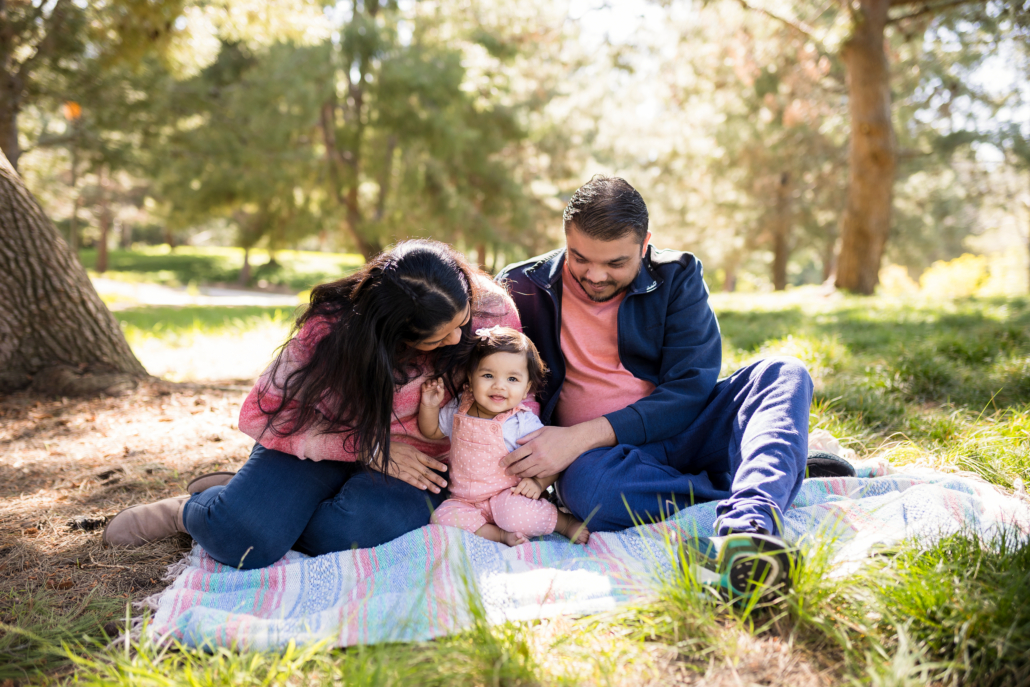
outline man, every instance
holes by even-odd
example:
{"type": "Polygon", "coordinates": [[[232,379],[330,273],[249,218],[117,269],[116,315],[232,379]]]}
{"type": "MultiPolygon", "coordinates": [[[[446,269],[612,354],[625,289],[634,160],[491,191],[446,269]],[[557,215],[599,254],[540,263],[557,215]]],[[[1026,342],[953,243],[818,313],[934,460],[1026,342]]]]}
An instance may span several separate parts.
{"type": "Polygon", "coordinates": [[[536,394],[545,427],[519,441],[524,444],[501,461],[511,474],[527,477],[564,473],[557,487],[562,502],[594,532],[617,530],[665,517],[696,502],[719,500],[717,534],[751,534],[759,549],[777,543],[782,514],[798,493],[805,473],[812,381],[802,362],[792,358],[770,358],[745,367],[723,381],[717,380],[721,365],[721,337],[698,260],[689,253],[651,247],[647,208],[640,194],[622,178],[596,176],[574,193],[563,215],[567,247],[505,268],[498,278],[506,283],[519,311],[524,331],[535,342],[551,372],[545,387],[536,394]]]}

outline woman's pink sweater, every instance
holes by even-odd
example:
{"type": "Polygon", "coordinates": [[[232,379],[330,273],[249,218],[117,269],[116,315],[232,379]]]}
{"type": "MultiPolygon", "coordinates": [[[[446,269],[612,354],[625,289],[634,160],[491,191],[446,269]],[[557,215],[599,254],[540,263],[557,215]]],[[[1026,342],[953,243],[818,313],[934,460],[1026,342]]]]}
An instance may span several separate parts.
{"type": "MultiPolygon", "coordinates": [[[[266,430],[268,417],[259,407],[260,400],[266,408],[277,408],[281,400],[282,381],[294,370],[308,362],[318,343],[328,333],[329,325],[325,318],[312,318],[287,345],[282,352],[283,357],[275,378],[271,378],[271,365],[259,378],[242,405],[238,425],[241,430],[267,448],[284,452],[304,459],[353,461],[358,458],[344,448],[345,434],[322,433],[318,427],[313,426],[290,436],[280,437],[266,430]]],[[[419,431],[417,420],[422,384],[429,376],[423,374],[404,385],[394,388],[392,439],[408,444],[430,456],[439,457],[447,453],[450,447],[449,439],[433,440],[425,438],[419,431]]],[[[474,317],[473,330],[483,327],[506,326],[521,330],[521,324],[514,304],[504,289],[484,275],[477,276],[483,299],[476,309],[491,315],[474,317]]],[[[537,404],[526,402],[535,409],[537,404]]],[[[320,405],[332,402],[325,399],[320,405]]]]}

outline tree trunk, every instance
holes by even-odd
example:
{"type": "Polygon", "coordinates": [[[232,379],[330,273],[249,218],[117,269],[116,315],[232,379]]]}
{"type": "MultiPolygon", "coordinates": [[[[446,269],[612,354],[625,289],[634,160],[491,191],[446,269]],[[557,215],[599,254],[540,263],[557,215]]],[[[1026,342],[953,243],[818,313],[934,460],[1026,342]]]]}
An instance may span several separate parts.
{"type": "Polygon", "coordinates": [[[119,244],[122,250],[129,250],[132,245],[132,226],[130,223],[123,220],[118,225],[119,244]]]}
{"type": "Polygon", "coordinates": [[[344,191],[345,183],[344,179],[357,164],[355,160],[348,160],[349,153],[345,153],[338,148],[336,134],[336,103],[331,101],[322,105],[320,122],[324,140],[327,160],[333,192],[338,204],[346,209],[345,229],[366,261],[379,252],[378,247],[365,240],[361,233],[361,218],[357,194],[357,182],[346,184],[348,191],[344,191]]]}
{"type": "Polygon", "coordinates": [[[732,293],[736,290],[737,274],[737,264],[727,265],[724,269],[725,276],[722,287],[722,291],[726,293],[732,293]]]}
{"type": "Polygon", "coordinates": [[[830,230],[825,237],[824,245],[821,257],[822,259],[822,274],[823,284],[835,278],[836,272],[836,252],[837,232],[830,230]]]}
{"type": "Polygon", "coordinates": [[[99,174],[100,206],[99,226],[100,232],[95,268],[96,272],[102,274],[108,269],[108,240],[112,222],[112,214],[108,194],[108,190],[104,175],[104,171],[102,167],[99,174]]]}
{"type": "Polygon", "coordinates": [[[783,172],[780,176],[777,188],[777,196],[773,232],[773,252],[772,277],[775,291],[784,291],[787,284],[787,269],[790,252],[790,231],[791,227],[790,206],[791,186],[789,172],[783,172]]]}
{"type": "Polygon", "coordinates": [[[487,250],[485,242],[479,242],[476,247],[477,259],[480,269],[487,270],[486,254],[487,250]]]}
{"type": "Polygon", "coordinates": [[[849,174],[846,207],[841,219],[842,246],[837,266],[836,287],[861,294],[872,294],[878,282],[879,267],[890,228],[893,184],[895,179],[897,148],[891,118],[891,105],[888,62],[884,48],[884,33],[890,0],[861,0],[852,34],[843,46],[842,57],[846,67],[851,129],[849,156],[849,174]]]}
{"type": "Polygon", "coordinates": [[[251,272],[251,267],[249,259],[250,250],[250,246],[245,246],[244,249],[243,264],[238,277],[238,285],[243,286],[247,286],[250,280],[251,272]]]}
{"type": "Polygon", "coordinates": [[[30,387],[41,394],[74,395],[117,392],[132,387],[147,374],[130,349],[118,323],[99,298],[83,268],[5,157],[0,154],[0,394],[30,387]]]}
{"type": "Polygon", "coordinates": [[[726,293],[731,293],[735,291],[737,284],[737,280],[739,268],[744,258],[742,251],[734,251],[727,256],[722,266],[724,276],[722,286],[722,291],[726,293]]]}
{"type": "Polygon", "coordinates": [[[493,251],[490,269],[490,274],[497,275],[500,270],[504,265],[501,261],[502,256],[498,244],[495,243],[491,245],[493,251]]]}

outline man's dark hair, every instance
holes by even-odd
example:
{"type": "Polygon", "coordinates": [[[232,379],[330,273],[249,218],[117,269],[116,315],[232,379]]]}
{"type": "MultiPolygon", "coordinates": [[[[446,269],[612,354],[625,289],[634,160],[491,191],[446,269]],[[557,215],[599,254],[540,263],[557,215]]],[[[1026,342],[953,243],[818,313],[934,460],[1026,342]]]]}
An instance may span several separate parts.
{"type": "Polygon", "coordinates": [[[579,188],[573,195],[563,213],[563,228],[568,232],[569,225],[574,223],[578,230],[590,237],[604,241],[613,241],[633,232],[642,245],[648,230],[648,213],[643,198],[628,182],[621,178],[596,174],[591,180],[579,188]]]}

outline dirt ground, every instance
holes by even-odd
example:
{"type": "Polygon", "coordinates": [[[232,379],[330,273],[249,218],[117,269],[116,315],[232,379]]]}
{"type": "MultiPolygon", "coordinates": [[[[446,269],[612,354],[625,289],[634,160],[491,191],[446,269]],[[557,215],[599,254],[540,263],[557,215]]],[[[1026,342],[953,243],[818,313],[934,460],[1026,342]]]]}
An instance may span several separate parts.
{"type": "Polygon", "coordinates": [[[130,505],[185,493],[185,484],[195,476],[212,470],[237,469],[246,459],[253,441],[235,428],[240,405],[248,390],[247,382],[234,381],[212,385],[173,384],[154,381],[122,396],[93,399],[41,399],[19,394],[0,398],[0,622],[17,594],[44,588],[58,593],[60,605],[76,604],[91,592],[101,597],[137,600],[158,591],[168,584],[161,579],[168,565],[178,560],[191,544],[186,535],[129,551],[114,551],[101,547],[101,533],[108,519],[130,505]]]}

